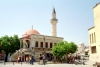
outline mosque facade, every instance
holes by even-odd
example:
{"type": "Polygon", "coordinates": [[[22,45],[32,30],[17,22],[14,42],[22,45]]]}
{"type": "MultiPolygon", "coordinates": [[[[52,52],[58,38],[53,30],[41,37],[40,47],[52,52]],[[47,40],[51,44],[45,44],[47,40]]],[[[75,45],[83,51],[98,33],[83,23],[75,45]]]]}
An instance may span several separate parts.
{"type": "Polygon", "coordinates": [[[30,55],[34,55],[35,59],[37,59],[37,57],[41,54],[46,53],[46,54],[50,61],[51,59],[52,61],[52,56],[51,51],[53,46],[55,46],[58,42],[63,41],[63,38],[61,37],[57,37],[57,26],[56,28],[58,21],[58,19],[56,17],[56,13],[55,8],[53,8],[52,17],[52,19],[50,21],[52,25],[52,36],[42,35],[41,36],[40,32],[34,29],[33,28],[25,32],[20,39],[20,45],[21,43],[20,48],[21,49],[17,51],[16,54],[15,53],[12,57],[13,59],[22,53],[19,52],[22,52],[24,56],[30,55]]]}

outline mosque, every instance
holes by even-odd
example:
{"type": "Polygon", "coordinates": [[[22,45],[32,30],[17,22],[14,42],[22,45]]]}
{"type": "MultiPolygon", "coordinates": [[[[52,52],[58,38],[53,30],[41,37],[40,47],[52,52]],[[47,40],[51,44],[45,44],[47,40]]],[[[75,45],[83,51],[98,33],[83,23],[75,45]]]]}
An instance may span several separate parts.
{"type": "Polygon", "coordinates": [[[55,8],[53,8],[52,15],[52,19],[50,21],[52,25],[52,36],[42,35],[41,36],[40,32],[34,29],[33,28],[25,32],[20,39],[20,45],[21,43],[20,48],[21,49],[17,51],[11,56],[11,60],[15,60],[15,59],[18,55],[22,55],[26,56],[30,55],[34,55],[34,56],[37,61],[37,56],[39,56],[41,54],[45,53],[49,59],[50,60],[52,60],[52,56],[51,51],[52,47],[56,45],[58,42],[63,41],[64,38],[60,37],[57,37],[57,28],[56,27],[58,20],[56,17],[56,13],[55,8]]]}

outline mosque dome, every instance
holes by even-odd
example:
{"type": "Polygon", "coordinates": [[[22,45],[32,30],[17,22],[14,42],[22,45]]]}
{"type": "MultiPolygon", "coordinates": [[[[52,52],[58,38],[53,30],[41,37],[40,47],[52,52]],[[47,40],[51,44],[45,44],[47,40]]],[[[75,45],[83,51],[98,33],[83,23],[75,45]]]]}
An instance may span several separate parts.
{"type": "Polygon", "coordinates": [[[27,38],[31,37],[28,35],[36,34],[40,34],[38,31],[32,28],[32,29],[29,30],[25,32],[22,36],[26,38],[27,38]]]}
{"type": "Polygon", "coordinates": [[[40,34],[37,30],[33,29],[29,30],[24,33],[27,35],[37,34],[40,34]]]}

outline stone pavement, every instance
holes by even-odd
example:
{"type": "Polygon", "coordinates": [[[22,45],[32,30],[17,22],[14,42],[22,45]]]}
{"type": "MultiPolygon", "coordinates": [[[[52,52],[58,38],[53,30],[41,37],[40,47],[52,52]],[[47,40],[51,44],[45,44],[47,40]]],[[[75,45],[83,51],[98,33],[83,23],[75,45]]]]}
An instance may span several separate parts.
{"type": "Polygon", "coordinates": [[[34,67],[32,66],[37,67],[56,67],[54,66],[59,67],[66,67],[64,66],[71,67],[94,67],[91,65],[95,63],[91,61],[87,61],[86,64],[88,65],[81,65],[69,64],[50,64],[42,65],[38,65],[37,61],[36,63],[35,61],[34,65],[26,64],[27,63],[22,63],[22,66],[19,62],[19,65],[18,63],[14,63],[14,66],[12,62],[7,62],[4,66],[4,63],[0,63],[0,67],[34,67]]]}

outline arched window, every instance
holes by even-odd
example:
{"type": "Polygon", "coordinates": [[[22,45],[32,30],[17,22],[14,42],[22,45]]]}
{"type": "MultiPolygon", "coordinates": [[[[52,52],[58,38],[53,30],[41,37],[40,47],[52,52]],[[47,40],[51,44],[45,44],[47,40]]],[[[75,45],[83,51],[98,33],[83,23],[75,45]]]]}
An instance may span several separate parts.
{"type": "Polygon", "coordinates": [[[26,40],[27,44],[28,44],[27,47],[28,49],[30,46],[30,41],[28,40],[26,40]]]}
{"type": "Polygon", "coordinates": [[[50,43],[50,48],[52,48],[52,43],[50,43]]]}
{"type": "Polygon", "coordinates": [[[45,45],[46,48],[48,48],[48,42],[46,42],[45,45]]]}
{"type": "Polygon", "coordinates": [[[40,42],[40,46],[43,47],[43,42],[40,42]]]}
{"type": "Polygon", "coordinates": [[[38,41],[35,42],[35,47],[38,47],[38,41]]]}

